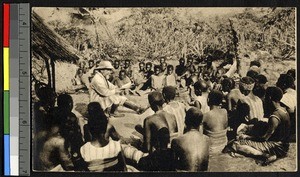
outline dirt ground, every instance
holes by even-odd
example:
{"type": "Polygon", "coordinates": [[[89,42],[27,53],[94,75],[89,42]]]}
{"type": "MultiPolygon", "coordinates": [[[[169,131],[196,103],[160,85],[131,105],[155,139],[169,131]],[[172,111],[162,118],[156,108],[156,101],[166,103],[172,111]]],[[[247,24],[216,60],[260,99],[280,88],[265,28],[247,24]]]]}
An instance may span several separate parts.
{"type": "MultiPolygon", "coordinates": [[[[214,172],[276,172],[280,172],[287,171],[291,172],[297,170],[297,148],[296,143],[291,143],[290,148],[288,155],[284,158],[277,161],[267,166],[262,166],[258,165],[254,159],[242,156],[236,157],[232,157],[228,154],[216,154],[210,155],[209,164],[209,170],[207,171],[214,172]]],[[[110,118],[110,123],[114,125],[118,133],[128,142],[135,142],[143,137],[143,136],[134,130],[135,125],[143,123],[144,118],[150,115],[154,112],[150,109],[141,115],[139,115],[130,110],[123,107],[119,107],[119,112],[124,113],[126,117],[118,118],[110,118]]],[[[86,122],[85,118],[87,117],[86,112],[87,105],[89,100],[89,95],[86,93],[77,93],[72,95],[74,102],[74,107],[73,111],[77,116],[82,125],[86,122]]],[[[147,95],[138,96],[134,96],[130,95],[128,98],[138,104],[144,106],[148,105],[147,99],[147,95]]],[[[183,98],[186,96],[182,93],[179,97],[183,98]]]]}

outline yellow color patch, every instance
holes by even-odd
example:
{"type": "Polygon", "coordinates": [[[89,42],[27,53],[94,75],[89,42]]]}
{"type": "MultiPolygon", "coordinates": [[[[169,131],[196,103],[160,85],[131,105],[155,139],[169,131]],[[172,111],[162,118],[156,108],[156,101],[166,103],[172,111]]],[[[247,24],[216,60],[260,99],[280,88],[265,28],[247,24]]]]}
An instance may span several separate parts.
{"type": "Polygon", "coordinates": [[[9,48],[5,47],[3,49],[3,68],[4,84],[4,89],[5,91],[9,91],[9,81],[10,83],[9,76],[9,48]]]}

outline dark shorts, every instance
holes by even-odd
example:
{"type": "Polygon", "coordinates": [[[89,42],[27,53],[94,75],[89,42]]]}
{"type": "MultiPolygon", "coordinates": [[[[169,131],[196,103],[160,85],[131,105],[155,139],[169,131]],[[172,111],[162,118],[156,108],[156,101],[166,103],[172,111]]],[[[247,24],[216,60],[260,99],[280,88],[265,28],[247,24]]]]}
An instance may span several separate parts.
{"type": "Polygon", "coordinates": [[[289,145],[290,144],[281,142],[267,141],[259,142],[248,140],[242,140],[238,141],[240,145],[247,145],[252,147],[260,151],[271,155],[275,155],[280,158],[286,156],[287,153],[289,149],[289,145]]]}

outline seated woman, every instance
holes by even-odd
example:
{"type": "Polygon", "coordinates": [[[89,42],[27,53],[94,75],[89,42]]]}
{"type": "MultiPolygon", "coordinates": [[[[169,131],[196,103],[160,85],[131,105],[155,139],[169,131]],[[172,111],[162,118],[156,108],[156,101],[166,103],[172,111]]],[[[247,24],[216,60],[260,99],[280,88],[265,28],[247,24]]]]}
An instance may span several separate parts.
{"type": "Polygon", "coordinates": [[[121,152],[122,152],[121,147],[120,141],[116,141],[112,139],[107,137],[106,131],[107,131],[108,120],[106,116],[99,117],[95,115],[90,117],[88,124],[91,135],[91,141],[86,143],[80,148],[80,152],[84,160],[87,164],[88,170],[93,172],[114,171],[125,171],[126,167],[124,157],[121,152]]]}

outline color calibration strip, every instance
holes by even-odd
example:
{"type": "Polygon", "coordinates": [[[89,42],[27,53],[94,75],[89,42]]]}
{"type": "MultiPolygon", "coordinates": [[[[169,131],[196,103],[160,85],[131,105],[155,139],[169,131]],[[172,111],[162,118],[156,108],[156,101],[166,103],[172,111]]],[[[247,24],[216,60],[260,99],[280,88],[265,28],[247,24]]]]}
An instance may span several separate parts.
{"type": "Polygon", "coordinates": [[[17,4],[10,4],[10,42],[9,40],[10,48],[9,52],[10,82],[10,166],[11,168],[10,175],[19,175],[19,50],[18,27],[19,21],[18,15],[19,9],[17,4]]]}
{"type": "Polygon", "coordinates": [[[10,103],[10,90],[9,67],[9,48],[10,28],[10,5],[8,4],[3,4],[3,64],[4,90],[3,94],[4,98],[4,110],[3,108],[4,116],[4,175],[10,175],[10,107],[9,109],[10,103]]]}
{"type": "Polygon", "coordinates": [[[4,104],[3,108],[4,120],[4,175],[9,176],[26,176],[30,175],[30,137],[31,133],[30,124],[30,6],[28,3],[18,4],[13,4],[3,3],[3,59],[4,93],[4,104]]]}
{"type": "Polygon", "coordinates": [[[19,130],[18,134],[19,138],[19,176],[30,176],[31,163],[30,159],[31,159],[30,153],[31,141],[31,133],[30,122],[31,118],[30,109],[30,90],[31,92],[30,83],[30,59],[31,61],[30,54],[30,4],[28,3],[17,4],[18,8],[18,25],[18,37],[19,41],[17,50],[18,50],[17,54],[19,67],[14,76],[19,77],[19,86],[18,90],[19,104],[19,121],[18,119],[19,130]]]}

